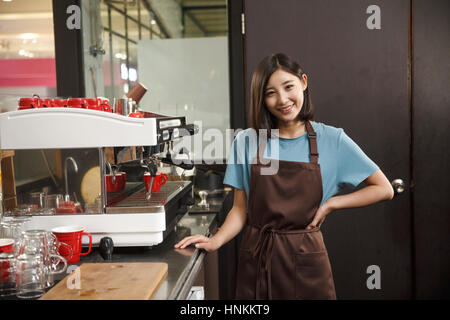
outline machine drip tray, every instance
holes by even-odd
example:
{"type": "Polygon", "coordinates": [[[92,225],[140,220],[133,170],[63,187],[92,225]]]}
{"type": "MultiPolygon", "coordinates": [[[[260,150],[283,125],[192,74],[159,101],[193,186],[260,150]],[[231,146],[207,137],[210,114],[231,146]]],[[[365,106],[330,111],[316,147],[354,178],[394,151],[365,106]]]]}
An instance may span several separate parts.
{"type": "Polygon", "coordinates": [[[108,205],[106,208],[106,213],[148,213],[164,211],[165,206],[169,204],[172,200],[192,183],[191,181],[167,181],[158,192],[152,192],[151,198],[147,201],[146,196],[146,190],[144,184],[139,182],[135,183],[127,183],[127,187],[123,193],[119,194],[108,194],[108,205]]]}

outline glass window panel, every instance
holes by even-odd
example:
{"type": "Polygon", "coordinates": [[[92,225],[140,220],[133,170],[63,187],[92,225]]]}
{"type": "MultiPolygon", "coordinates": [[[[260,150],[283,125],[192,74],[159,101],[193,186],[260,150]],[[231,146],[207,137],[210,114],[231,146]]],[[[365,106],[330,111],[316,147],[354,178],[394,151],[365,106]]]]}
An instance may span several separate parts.
{"type": "Polygon", "coordinates": [[[8,72],[3,71],[0,75],[1,81],[9,85],[0,88],[0,113],[16,110],[18,106],[18,98],[37,94],[43,97],[55,97],[57,93],[57,86],[55,66],[55,47],[52,0],[43,0],[41,1],[22,1],[0,2],[0,43],[0,60],[6,65],[10,63],[9,59],[16,59],[16,67],[9,68],[8,72]],[[46,60],[36,60],[42,58],[46,60]]]}
{"type": "Polygon", "coordinates": [[[138,72],[139,74],[137,67],[137,45],[131,42],[129,42],[129,72],[130,84],[132,88],[136,83],[138,79],[138,72]]]}
{"type": "Polygon", "coordinates": [[[118,36],[113,35],[113,62],[114,84],[114,97],[119,98],[123,96],[125,92],[128,92],[128,86],[127,82],[128,72],[126,69],[126,41],[118,36]]]}
{"type": "Polygon", "coordinates": [[[141,17],[141,24],[148,26],[150,26],[150,16],[149,12],[145,7],[143,3],[142,2],[140,7],[141,17]]]}
{"type": "Polygon", "coordinates": [[[108,28],[108,7],[103,1],[101,4],[100,10],[102,25],[102,27],[107,28],[108,28]]]}
{"type": "Polygon", "coordinates": [[[144,27],[141,28],[141,32],[142,38],[143,40],[150,39],[150,30],[144,27]]]}
{"type": "Polygon", "coordinates": [[[113,102],[114,94],[114,87],[110,84],[113,83],[114,76],[113,72],[111,68],[111,54],[110,49],[109,32],[104,30],[102,34],[103,44],[103,49],[105,50],[105,54],[103,56],[103,72],[104,82],[105,96],[110,100],[110,104],[114,103],[113,102]]]}
{"type": "Polygon", "coordinates": [[[117,8],[122,11],[124,11],[124,5],[123,1],[122,4],[120,1],[116,1],[113,3],[111,4],[116,8],[117,8]]]}
{"type": "Polygon", "coordinates": [[[164,38],[164,37],[161,33],[160,29],[157,23],[155,23],[151,25],[153,33],[153,38],[157,39],[164,38]]]}
{"type": "Polygon", "coordinates": [[[139,17],[138,12],[138,6],[136,1],[136,4],[133,6],[128,5],[127,8],[127,15],[136,20],[137,22],[139,17]]]}
{"type": "Polygon", "coordinates": [[[124,15],[112,9],[111,12],[111,29],[116,32],[124,36],[125,36],[125,20],[124,15]]]}
{"type": "Polygon", "coordinates": [[[128,19],[128,38],[132,40],[137,41],[139,40],[139,25],[130,19],[128,19]]]}

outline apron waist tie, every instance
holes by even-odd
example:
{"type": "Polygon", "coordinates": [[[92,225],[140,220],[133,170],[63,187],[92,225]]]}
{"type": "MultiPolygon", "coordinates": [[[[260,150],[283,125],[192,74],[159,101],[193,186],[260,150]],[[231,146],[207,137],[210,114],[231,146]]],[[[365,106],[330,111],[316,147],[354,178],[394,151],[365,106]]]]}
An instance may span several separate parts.
{"type": "Polygon", "coordinates": [[[275,238],[274,240],[276,234],[297,234],[314,232],[319,231],[320,227],[316,227],[308,230],[304,229],[296,230],[279,230],[273,229],[271,225],[266,225],[261,228],[260,227],[250,226],[254,228],[259,229],[259,233],[257,242],[253,249],[253,259],[258,255],[257,269],[256,276],[256,299],[259,300],[261,299],[260,293],[261,283],[260,278],[260,274],[262,267],[263,262],[262,258],[264,253],[266,254],[265,258],[264,271],[266,272],[267,282],[267,296],[269,300],[272,300],[271,272],[272,251],[275,238]]]}

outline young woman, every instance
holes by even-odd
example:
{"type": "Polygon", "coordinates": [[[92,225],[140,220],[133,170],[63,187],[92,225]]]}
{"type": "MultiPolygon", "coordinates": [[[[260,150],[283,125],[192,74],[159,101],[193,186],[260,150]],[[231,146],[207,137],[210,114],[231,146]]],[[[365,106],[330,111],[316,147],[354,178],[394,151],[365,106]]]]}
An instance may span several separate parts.
{"type": "Polygon", "coordinates": [[[326,216],[335,210],[365,206],[384,200],[393,199],[393,190],[389,181],[375,163],[340,129],[313,121],[313,107],[308,87],[308,78],[299,65],[284,54],[276,54],[264,58],[257,67],[252,77],[250,105],[251,128],[240,132],[234,140],[232,149],[242,161],[232,164],[228,163],[224,184],[234,187],[234,204],[220,230],[211,239],[201,235],[188,236],[176,244],[175,248],[184,248],[191,244],[208,251],[216,250],[234,237],[246,226],[242,241],[237,276],[236,299],[336,299],[332,272],[320,228],[326,216]],[[253,148],[244,141],[250,132],[258,132],[262,129],[267,129],[269,139],[262,139],[257,148],[253,148]],[[363,181],[367,184],[364,188],[345,195],[337,195],[340,184],[358,185],[363,181]],[[270,160],[279,162],[272,174],[262,174],[270,165],[270,160]],[[271,150],[278,150],[277,158],[273,158],[271,150]]]}

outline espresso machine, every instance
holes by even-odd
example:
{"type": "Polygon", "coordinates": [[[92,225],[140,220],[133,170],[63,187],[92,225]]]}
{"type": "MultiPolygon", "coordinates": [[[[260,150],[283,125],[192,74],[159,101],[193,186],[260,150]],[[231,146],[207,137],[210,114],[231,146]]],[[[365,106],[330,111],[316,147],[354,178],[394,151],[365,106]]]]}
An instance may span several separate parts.
{"type": "MultiPolygon", "coordinates": [[[[173,142],[185,136],[195,135],[198,131],[198,127],[186,123],[185,116],[167,116],[144,111],[138,112],[125,102],[131,108],[122,108],[120,112],[107,112],[86,108],[52,107],[32,108],[7,112],[0,114],[0,150],[60,149],[89,150],[95,155],[93,161],[99,164],[92,168],[91,180],[82,191],[84,205],[80,205],[71,195],[72,183],[68,181],[67,168],[72,166],[71,173],[76,175],[78,170],[76,159],[69,157],[62,161],[64,166],[64,185],[63,199],[59,199],[53,206],[43,204],[25,213],[29,219],[26,228],[50,230],[60,226],[81,226],[92,235],[92,246],[99,246],[102,238],[108,237],[112,239],[115,246],[151,246],[159,244],[174,228],[179,218],[186,212],[186,206],[192,203],[192,182],[187,179],[171,179],[163,184],[158,180],[159,170],[163,163],[166,168],[173,166],[191,171],[193,165],[188,158],[180,162],[172,158],[173,142]],[[120,188],[110,189],[111,181],[114,187],[121,181],[120,188]],[[148,177],[148,191],[144,182],[144,177],[148,177]],[[127,158],[120,155],[130,152],[131,156],[127,158]],[[158,184],[157,191],[151,190],[158,184]]],[[[11,210],[9,214],[25,214],[18,209],[11,210]]],[[[55,199],[54,195],[46,194],[47,199],[55,199]]]]}

